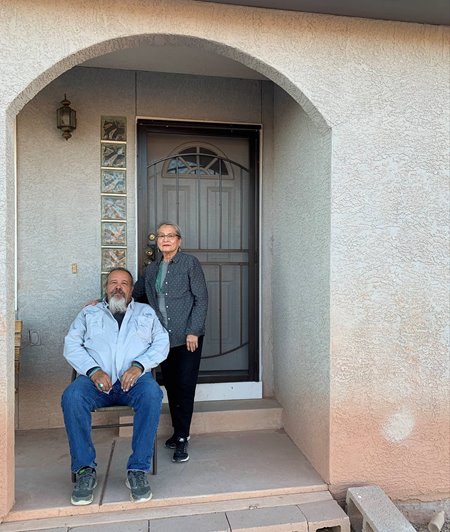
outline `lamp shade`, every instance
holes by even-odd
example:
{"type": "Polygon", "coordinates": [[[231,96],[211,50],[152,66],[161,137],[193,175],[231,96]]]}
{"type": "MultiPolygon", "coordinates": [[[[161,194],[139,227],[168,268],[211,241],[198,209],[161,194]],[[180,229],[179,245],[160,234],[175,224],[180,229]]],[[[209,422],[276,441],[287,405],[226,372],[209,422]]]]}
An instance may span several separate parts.
{"type": "Polygon", "coordinates": [[[62,130],[62,136],[67,140],[72,136],[72,132],[76,127],[76,111],[71,108],[70,105],[71,102],[67,99],[65,94],[64,99],[61,102],[62,106],[57,111],[57,128],[62,130]]]}

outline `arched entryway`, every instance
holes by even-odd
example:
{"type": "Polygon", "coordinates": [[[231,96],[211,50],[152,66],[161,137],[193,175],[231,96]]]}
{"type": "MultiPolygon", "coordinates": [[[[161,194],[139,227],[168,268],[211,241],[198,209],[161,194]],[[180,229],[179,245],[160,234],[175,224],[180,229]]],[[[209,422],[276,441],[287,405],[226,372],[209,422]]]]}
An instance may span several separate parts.
{"type": "MultiPolygon", "coordinates": [[[[95,205],[100,203],[99,177],[103,168],[99,161],[101,116],[126,116],[129,129],[127,177],[132,180],[136,174],[134,158],[137,152],[133,130],[137,116],[217,122],[222,112],[222,121],[255,123],[264,127],[264,146],[258,159],[261,163],[260,233],[261,253],[259,265],[260,320],[258,326],[266,395],[279,394],[287,409],[286,423],[295,440],[298,420],[295,404],[299,401],[292,391],[298,386],[291,379],[303,364],[289,360],[292,344],[283,328],[291,328],[294,323],[286,311],[297,306],[289,287],[278,280],[294,275],[299,265],[317,275],[320,303],[308,301],[304,305],[318,315],[326,313],[326,265],[317,273],[317,252],[327,257],[328,203],[328,182],[330,153],[329,130],[325,121],[296,85],[273,67],[243,51],[220,42],[184,35],[159,35],[113,39],[88,47],[55,64],[35,79],[7,108],[11,124],[17,112],[18,194],[18,313],[24,318],[26,329],[38,333],[36,345],[30,343],[19,393],[29,394],[20,407],[22,428],[57,426],[59,422],[59,407],[47,409],[48,402],[57,406],[63,372],[57,358],[65,328],[81,302],[98,290],[101,242],[99,235],[102,218],[95,205]],[[124,71],[71,68],[89,58],[143,42],[201,48],[237,60],[263,74],[268,80],[245,81],[225,80],[184,74],[192,97],[201,86],[215,87],[222,99],[223,109],[217,109],[218,98],[210,102],[209,113],[198,106],[183,116],[184,109],[172,113],[148,110],[152,100],[148,88],[156,83],[160,97],[167,97],[166,88],[176,86],[182,75],[173,73],[162,75],[151,72],[124,71]],[[79,125],[72,142],[58,144],[53,119],[46,119],[52,101],[65,91],[68,86],[77,97],[79,125]],[[280,265],[278,261],[280,246],[284,246],[292,260],[280,265]],[[316,250],[308,229],[315,235],[320,234],[325,248],[316,250]],[[37,139],[27,127],[33,114],[35,131],[41,129],[44,134],[37,139]],[[293,233],[302,244],[302,255],[290,246],[293,233]],[[310,218],[318,203],[323,216],[320,221],[310,218]],[[38,319],[37,301],[42,291],[45,303],[38,319]],[[70,272],[73,264],[78,268],[85,260],[78,276],[70,272]],[[238,100],[237,94],[241,100],[230,112],[225,106],[238,100]],[[101,88],[101,92],[85,92],[89,86],[101,88]],[[40,393],[45,382],[51,382],[46,394],[40,393]],[[41,266],[30,268],[30,256],[41,266]],[[51,367],[49,371],[48,350],[52,344],[51,367]],[[44,412],[44,419],[36,416],[37,411],[44,412]],[[64,198],[76,198],[77,201],[64,202],[64,198]],[[274,361],[275,353],[284,354],[274,361]],[[62,316],[60,321],[52,319],[56,315],[62,316]],[[298,218],[299,207],[304,214],[298,218]],[[305,194],[308,199],[299,200],[305,194]]],[[[5,400],[9,413],[5,418],[6,433],[5,462],[13,463],[13,417],[14,391],[7,386],[5,400]]],[[[135,208],[138,190],[132,185],[126,199],[128,211],[126,221],[127,227],[136,227],[135,208]]],[[[131,264],[134,270],[137,245],[132,230],[127,232],[131,264]]],[[[10,474],[4,500],[5,511],[11,507],[13,483],[10,474]]],[[[10,149],[6,161],[10,183],[14,181],[14,158],[10,149]]],[[[12,323],[13,297],[8,298],[8,323],[12,323]]],[[[319,462],[327,463],[326,442],[320,452],[319,462]]],[[[320,349],[326,367],[326,331],[320,349]]],[[[305,443],[309,446],[316,437],[312,428],[305,443]]],[[[12,363],[7,361],[8,375],[13,375],[12,363]]],[[[317,430],[327,435],[325,424],[317,430]]],[[[10,287],[14,286],[14,279],[10,277],[10,287]]]]}

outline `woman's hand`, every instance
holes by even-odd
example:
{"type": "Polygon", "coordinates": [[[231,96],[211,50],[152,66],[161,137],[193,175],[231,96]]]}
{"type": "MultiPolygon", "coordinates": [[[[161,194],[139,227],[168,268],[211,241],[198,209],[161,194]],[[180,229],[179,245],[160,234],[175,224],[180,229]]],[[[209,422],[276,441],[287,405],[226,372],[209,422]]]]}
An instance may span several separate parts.
{"type": "Polygon", "coordinates": [[[198,348],[198,336],[197,336],[189,334],[186,337],[186,343],[188,351],[193,352],[198,348]]]}
{"type": "Polygon", "coordinates": [[[97,299],[92,299],[94,300],[90,300],[85,303],[84,303],[83,307],[89,306],[93,306],[99,303],[99,300],[97,299]]]}

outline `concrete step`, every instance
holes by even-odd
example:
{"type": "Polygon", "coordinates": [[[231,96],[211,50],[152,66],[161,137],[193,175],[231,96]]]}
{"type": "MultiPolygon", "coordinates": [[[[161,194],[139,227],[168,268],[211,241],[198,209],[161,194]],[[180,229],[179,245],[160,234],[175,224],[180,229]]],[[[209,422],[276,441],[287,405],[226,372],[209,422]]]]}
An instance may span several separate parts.
{"type": "MultiPolygon", "coordinates": [[[[296,505],[291,505],[226,512],[226,517],[232,531],[237,532],[313,532],[326,530],[330,532],[350,532],[350,523],[348,517],[335,500],[323,500],[311,502],[301,502],[296,505]]],[[[167,532],[172,531],[168,527],[167,532]]]]}
{"type": "Polygon", "coordinates": [[[349,518],[332,498],[328,491],[293,494],[280,496],[262,497],[176,506],[171,508],[136,508],[136,505],[127,511],[105,512],[82,515],[47,518],[29,521],[15,521],[3,523],[0,527],[1,532],[49,531],[58,532],[74,531],[79,532],[121,532],[126,529],[132,532],[148,531],[161,532],[246,532],[350,532],[349,518]]]}
{"type": "Polygon", "coordinates": [[[218,512],[178,517],[172,517],[149,520],[150,530],[154,532],[205,532],[314,532],[327,530],[329,532],[350,532],[349,518],[336,502],[331,499],[325,499],[312,502],[305,502],[305,498],[298,497],[297,504],[290,504],[261,507],[257,506],[240,510],[227,509],[223,512],[218,512]]]}
{"type": "Polygon", "coordinates": [[[327,490],[327,486],[283,430],[257,430],[225,433],[193,434],[189,446],[190,461],[175,465],[171,460],[173,452],[164,448],[164,436],[158,439],[158,475],[149,477],[154,499],[138,504],[129,501],[129,492],[124,483],[126,465],[131,445],[130,438],[116,437],[113,430],[94,431],[98,465],[98,483],[92,505],[76,507],[69,505],[71,489],[67,443],[64,431],[59,429],[52,430],[19,432],[16,439],[16,504],[0,526],[0,532],[36,531],[121,532],[159,531],[208,532],[223,530],[236,532],[349,532],[349,520],[327,490]]]}
{"type": "Polygon", "coordinates": [[[127,516],[138,508],[148,510],[153,519],[195,514],[222,512],[272,506],[303,504],[331,499],[326,484],[286,434],[281,430],[250,431],[192,435],[189,446],[190,461],[182,463],[172,463],[173,451],[164,448],[164,438],[160,437],[158,443],[158,475],[149,477],[154,499],[137,505],[129,500],[129,491],[125,485],[126,464],[131,451],[131,438],[117,438],[112,430],[94,430],[94,439],[97,452],[97,484],[92,505],[75,507],[70,504],[71,483],[67,442],[63,429],[29,431],[16,434],[16,502],[6,521],[39,520],[51,517],[66,517],[118,512],[127,516]]]}
{"type": "MultiPolygon", "coordinates": [[[[257,430],[274,430],[282,428],[282,407],[275,399],[257,399],[255,400],[237,400],[196,402],[191,427],[191,435],[226,432],[257,430]]],[[[168,405],[163,404],[158,433],[162,438],[172,435],[172,429],[168,405]]],[[[129,437],[132,433],[132,427],[121,427],[118,436],[129,437]]],[[[120,416],[120,423],[132,423],[132,416],[120,416]]]]}

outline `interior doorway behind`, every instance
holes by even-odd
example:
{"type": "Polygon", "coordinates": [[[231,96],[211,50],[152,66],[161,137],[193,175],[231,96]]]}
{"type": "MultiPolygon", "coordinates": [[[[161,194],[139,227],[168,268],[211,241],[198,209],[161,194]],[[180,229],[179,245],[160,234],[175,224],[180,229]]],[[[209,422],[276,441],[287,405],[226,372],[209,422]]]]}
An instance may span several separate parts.
{"type": "Polygon", "coordinates": [[[138,254],[139,274],[150,261],[159,259],[154,237],[158,224],[164,221],[173,221],[179,224],[183,233],[183,250],[196,256],[202,264],[207,282],[209,295],[209,310],[199,378],[200,383],[244,382],[259,380],[258,311],[258,188],[259,126],[235,125],[138,120],[138,254]]]}

